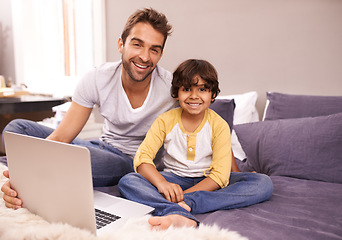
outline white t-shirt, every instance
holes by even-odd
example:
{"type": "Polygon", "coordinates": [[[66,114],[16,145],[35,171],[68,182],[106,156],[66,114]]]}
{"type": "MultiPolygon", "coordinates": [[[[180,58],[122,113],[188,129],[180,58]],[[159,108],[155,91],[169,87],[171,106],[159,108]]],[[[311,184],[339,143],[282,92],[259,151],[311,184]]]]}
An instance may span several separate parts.
{"type": "Polygon", "coordinates": [[[172,74],[164,69],[158,66],[152,73],[150,88],[146,99],[141,107],[133,109],[123,88],[121,78],[121,72],[122,66],[121,61],[112,63],[106,63],[96,68],[89,72],[82,78],[77,87],[73,96],[73,101],[87,108],[92,108],[95,104],[99,106],[99,110],[104,119],[103,134],[100,139],[133,158],[139,146],[143,140],[148,130],[154,121],[160,114],[177,106],[177,101],[171,97],[170,90],[171,86],[172,74]]]}

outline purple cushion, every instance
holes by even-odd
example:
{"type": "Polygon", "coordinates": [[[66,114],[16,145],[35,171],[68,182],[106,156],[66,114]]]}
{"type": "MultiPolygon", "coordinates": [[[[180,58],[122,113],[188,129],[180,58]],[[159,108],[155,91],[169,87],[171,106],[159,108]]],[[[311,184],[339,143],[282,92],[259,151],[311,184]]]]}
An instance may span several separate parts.
{"type": "Polygon", "coordinates": [[[298,95],[283,94],[281,93],[273,92],[271,93],[267,93],[267,98],[269,102],[267,109],[266,108],[265,120],[272,120],[281,119],[296,118],[311,117],[328,115],[337,113],[342,112],[342,96],[320,96],[298,95]]]}
{"type": "Polygon", "coordinates": [[[219,114],[229,125],[231,132],[233,128],[233,123],[235,104],[234,99],[216,99],[215,102],[210,105],[210,109],[214,110],[217,114],[219,114]]]}
{"type": "Polygon", "coordinates": [[[309,118],[287,119],[243,124],[233,126],[236,132],[243,149],[247,156],[247,161],[242,165],[238,165],[244,170],[250,171],[253,170],[270,175],[286,176],[304,179],[318,180],[336,183],[342,183],[342,113],[332,115],[309,118]]]}

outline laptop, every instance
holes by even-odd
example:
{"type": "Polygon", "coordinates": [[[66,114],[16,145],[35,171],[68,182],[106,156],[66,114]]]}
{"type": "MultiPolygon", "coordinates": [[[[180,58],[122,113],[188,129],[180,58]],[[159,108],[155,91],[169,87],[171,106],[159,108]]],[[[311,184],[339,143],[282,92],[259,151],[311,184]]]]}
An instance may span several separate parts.
{"type": "Polygon", "coordinates": [[[93,190],[90,156],[90,152],[87,148],[19,134],[8,132],[4,132],[4,139],[11,185],[18,193],[18,197],[22,199],[23,203],[23,207],[27,208],[29,211],[42,217],[49,222],[59,222],[66,223],[79,228],[88,230],[96,235],[112,230],[123,224],[128,219],[134,217],[141,217],[155,210],[151,207],[98,191],[93,190]],[[95,211],[97,215],[109,215],[104,221],[96,220],[95,211]]]}

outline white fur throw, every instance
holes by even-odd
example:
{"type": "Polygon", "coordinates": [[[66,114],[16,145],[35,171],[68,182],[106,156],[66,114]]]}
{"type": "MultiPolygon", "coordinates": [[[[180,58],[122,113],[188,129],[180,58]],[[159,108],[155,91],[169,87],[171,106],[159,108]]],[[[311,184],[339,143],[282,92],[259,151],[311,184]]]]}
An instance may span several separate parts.
{"type": "MultiPolygon", "coordinates": [[[[115,240],[129,240],[142,239],[146,240],[163,239],[175,239],[179,240],[183,239],[190,240],[211,240],[247,240],[247,238],[243,237],[236,232],[220,229],[216,226],[201,225],[197,228],[175,228],[171,227],[164,231],[154,231],[150,230],[147,220],[149,216],[146,216],[142,218],[132,219],[126,222],[124,226],[112,233],[98,237],[93,235],[87,231],[76,228],[66,224],[51,224],[47,222],[40,217],[31,213],[26,209],[13,210],[5,207],[1,191],[0,196],[0,240],[17,240],[15,239],[36,240],[63,240],[67,239],[74,240],[79,240],[83,239],[92,240],[104,240],[108,239],[115,240]]],[[[2,174],[6,167],[0,163],[0,186],[2,186],[6,179],[2,174]]]]}

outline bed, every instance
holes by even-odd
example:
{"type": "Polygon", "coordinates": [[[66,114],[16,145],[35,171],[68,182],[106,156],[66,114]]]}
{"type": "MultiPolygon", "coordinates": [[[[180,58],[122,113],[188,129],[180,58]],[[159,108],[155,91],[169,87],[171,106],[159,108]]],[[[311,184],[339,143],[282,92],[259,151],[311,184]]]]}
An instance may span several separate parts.
{"type": "Polygon", "coordinates": [[[264,173],[271,177],[274,188],[273,196],[269,201],[245,208],[226,211],[219,211],[197,216],[202,222],[207,223],[213,222],[222,227],[237,231],[250,239],[258,240],[273,239],[342,239],[342,109],[342,97],[296,95],[275,93],[267,93],[267,104],[262,121],[242,124],[237,124],[233,126],[246,157],[236,161],[242,171],[254,171],[264,173]]]}
{"type": "MultiPolygon", "coordinates": [[[[255,171],[269,175],[272,179],[274,191],[271,200],[244,208],[219,211],[204,214],[196,215],[203,225],[216,225],[224,229],[235,231],[252,240],[281,239],[318,239],[342,239],[342,96],[316,96],[287,94],[276,92],[267,92],[267,101],[264,113],[260,122],[255,105],[257,98],[257,92],[250,92],[242,94],[223,96],[219,97],[211,107],[223,117],[232,128],[232,146],[237,164],[242,171],[255,171]]],[[[101,189],[116,195],[120,194],[115,187],[101,189]]]]}
{"type": "MultiPolygon", "coordinates": [[[[237,164],[242,171],[255,171],[269,175],[272,179],[274,191],[270,200],[249,207],[231,210],[225,210],[196,215],[201,222],[199,229],[171,229],[166,232],[153,233],[149,231],[146,222],[146,218],[133,223],[112,236],[111,239],[135,239],[137,232],[141,238],[148,239],[241,239],[261,240],[274,239],[332,239],[342,239],[342,104],[342,96],[319,96],[295,95],[273,92],[268,92],[264,115],[260,121],[255,105],[258,96],[255,91],[242,94],[219,97],[211,107],[223,117],[232,128],[232,146],[237,164]],[[131,233],[123,238],[122,232],[131,233]]],[[[36,225],[25,229],[20,236],[26,239],[35,239],[39,231],[45,232],[42,238],[58,239],[56,236],[71,236],[69,226],[58,227],[65,230],[56,230],[56,224],[45,224],[45,229],[48,225],[51,231],[47,233],[36,225]]],[[[15,231],[10,232],[3,224],[13,221],[14,229],[23,225],[21,219],[12,215],[31,214],[26,212],[10,211],[2,206],[0,212],[0,236],[11,236],[15,231]]],[[[117,186],[96,189],[115,195],[120,196],[117,186]]],[[[91,239],[83,231],[75,233],[81,239],[91,239]]]]}

